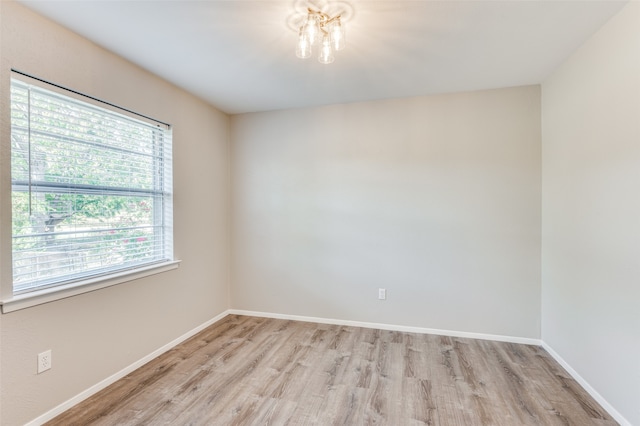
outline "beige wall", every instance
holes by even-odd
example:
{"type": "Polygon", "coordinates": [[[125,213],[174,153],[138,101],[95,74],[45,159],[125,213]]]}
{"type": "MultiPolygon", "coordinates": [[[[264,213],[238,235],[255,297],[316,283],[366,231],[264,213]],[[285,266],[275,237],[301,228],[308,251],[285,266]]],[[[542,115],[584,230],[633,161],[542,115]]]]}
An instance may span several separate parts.
{"type": "Polygon", "coordinates": [[[632,424],[640,426],[640,89],[640,3],[632,1],[543,83],[542,97],[543,135],[543,213],[542,338],[551,347],[632,424]]]}
{"type": "Polygon", "coordinates": [[[237,309],[530,338],[540,337],[540,94],[538,86],[497,90],[233,116],[231,120],[232,148],[232,307],[237,309]],[[377,301],[377,288],[387,288],[388,300],[377,301]]]}
{"type": "MultiPolygon", "coordinates": [[[[8,98],[9,70],[13,67],[144,113],[174,125],[174,217],[176,257],[183,261],[179,269],[75,297],[0,316],[1,425],[17,425],[29,421],[228,309],[228,163],[229,152],[228,117],[194,97],[12,2],[1,1],[0,35],[1,132],[0,147],[0,231],[3,254],[10,250],[10,210],[8,98]],[[36,354],[52,348],[53,369],[41,375],[35,375],[36,354]]],[[[0,268],[3,280],[11,279],[9,257],[2,255],[0,268]]]]}

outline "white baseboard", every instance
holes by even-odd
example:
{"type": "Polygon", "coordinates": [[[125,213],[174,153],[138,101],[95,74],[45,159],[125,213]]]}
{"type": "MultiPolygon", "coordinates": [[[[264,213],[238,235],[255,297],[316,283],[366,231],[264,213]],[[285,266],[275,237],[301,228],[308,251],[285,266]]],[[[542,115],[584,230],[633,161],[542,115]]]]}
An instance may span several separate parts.
{"type": "Polygon", "coordinates": [[[230,311],[226,311],[191,330],[123,369],[94,385],[29,422],[24,426],[39,426],[43,424],[110,385],[159,356],[218,321],[229,315],[230,311]]]}
{"type": "Polygon", "coordinates": [[[556,352],[546,343],[542,341],[542,346],[566,371],[591,395],[602,407],[605,410],[622,426],[631,426],[633,425],[610,404],[581,376],[556,352]]]}
{"type": "Polygon", "coordinates": [[[543,342],[539,339],[488,334],[435,329],[418,327],[365,322],[322,318],[282,314],[231,309],[227,312],[231,314],[282,319],[336,325],[341,325],[368,328],[424,334],[431,334],[454,337],[458,337],[487,340],[523,344],[540,346],[543,342]]]}

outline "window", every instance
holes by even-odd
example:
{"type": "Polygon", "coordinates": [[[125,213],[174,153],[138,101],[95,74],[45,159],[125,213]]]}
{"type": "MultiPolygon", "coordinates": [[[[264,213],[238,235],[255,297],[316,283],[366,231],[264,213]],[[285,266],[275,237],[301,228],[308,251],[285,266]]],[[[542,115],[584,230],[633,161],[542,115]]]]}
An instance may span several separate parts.
{"type": "Polygon", "coordinates": [[[139,117],[112,106],[66,94],[58,88],[11,79],[11,158],[13,295],[27,294],[40,290],[133,271],[173,259],[172,212],[172,158],[171,131],[169,126],[139,117]]]}

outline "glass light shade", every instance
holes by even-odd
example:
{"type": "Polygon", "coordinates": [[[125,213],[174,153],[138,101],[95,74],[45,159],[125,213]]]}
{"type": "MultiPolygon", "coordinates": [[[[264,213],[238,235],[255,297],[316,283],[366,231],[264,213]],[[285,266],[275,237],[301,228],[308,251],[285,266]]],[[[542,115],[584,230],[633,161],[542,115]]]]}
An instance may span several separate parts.
{"type": "Polygon", "coordinates": [[[305,23],[303,26],[302,30],[307,34],[309,42],[312,46],[315,42],[319,29],[318,21],[315,15],[309,14],[305,23]]]}
{"type": "Polygon", "coordinates": [[[344,49],[345,45],[345,35],[344,28],[341,24],[339,19],[332,23],[330,32],[331,38],[332,43],[335,50],[340,50],[344,49]]]}
{"type": "Polygon", "coordinates": [[[311,45],[308,37],[306,33],[301,29],[299,36],[298,41],[296,48],[296,56],[299,58],[305,59],[310,57],[312,52],[311,51],[311,45]]]}
{"type": "Polygon", "coordinates": [[[319,62],[325,64],[329,64],[333,62],[335,58],[334,59],[333,51],[331,45],[331,40],[329,35],[324,35],[320,52],[319,59],[318,57],[319,62]]]}

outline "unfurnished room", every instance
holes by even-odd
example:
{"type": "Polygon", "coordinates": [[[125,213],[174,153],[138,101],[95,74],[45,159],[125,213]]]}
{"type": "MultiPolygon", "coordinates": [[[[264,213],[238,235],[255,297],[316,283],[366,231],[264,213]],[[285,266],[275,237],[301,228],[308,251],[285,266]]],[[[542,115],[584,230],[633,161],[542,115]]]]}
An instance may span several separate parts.
{"type": "Polygon", "coordinates": [[[561,0],[0,0],[0,425],[35,425],[513,425],[640,426],[640,0],[561,0]]]}

